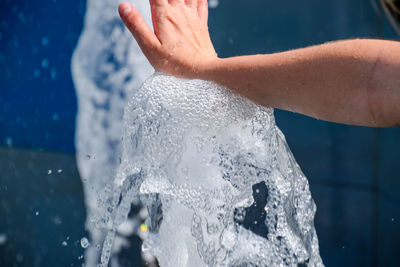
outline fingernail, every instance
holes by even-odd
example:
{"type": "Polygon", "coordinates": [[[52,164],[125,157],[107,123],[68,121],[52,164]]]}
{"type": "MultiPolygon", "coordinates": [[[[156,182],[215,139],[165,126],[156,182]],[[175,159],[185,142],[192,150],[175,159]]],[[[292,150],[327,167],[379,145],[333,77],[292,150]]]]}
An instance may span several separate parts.
{"type": "Polygon", "coordinates": [[[120,6],[120,16],[122,17],[126,17],[132,10],[131,6],[128,4],[124,4],[120,6]]]}

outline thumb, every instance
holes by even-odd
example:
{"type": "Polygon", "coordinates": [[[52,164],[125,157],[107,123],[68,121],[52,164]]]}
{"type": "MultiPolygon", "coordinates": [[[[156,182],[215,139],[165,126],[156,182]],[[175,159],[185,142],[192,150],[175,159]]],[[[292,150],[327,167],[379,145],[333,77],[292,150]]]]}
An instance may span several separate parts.
{"type": "Polygon", "coordinates": [[[151,54],[152,50],[157,49],[161,44],[160,42],[154,33],[144,20],[138,11],[132,4],[125,2],[119,5],[119,13],[124,23],[130,31],[136,40],[140,47],[142,51],[148,59],[151,54]]]}

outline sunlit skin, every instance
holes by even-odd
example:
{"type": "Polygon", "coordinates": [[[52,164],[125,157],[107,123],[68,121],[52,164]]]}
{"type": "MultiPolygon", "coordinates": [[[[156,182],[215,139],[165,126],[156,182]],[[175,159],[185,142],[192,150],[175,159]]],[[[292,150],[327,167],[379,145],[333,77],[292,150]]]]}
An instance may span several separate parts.
{"type": "Polygon", "coordinates": [[[262,105],[301,113],[318,119],[347,124],[380,127],[388,127],[400,125],[400,42],[384,40],[362,39],[339,41],[280,53],[223,58],[218,58],[211,41],[207,25],[208,15],[207,0],[150,0],[154,30],[154,33],[131,3],[122,3],[119,8],[122,19],[135,38],[145,55],[156,70],[179,77],[204,79],[219,83],[262,105]]]}

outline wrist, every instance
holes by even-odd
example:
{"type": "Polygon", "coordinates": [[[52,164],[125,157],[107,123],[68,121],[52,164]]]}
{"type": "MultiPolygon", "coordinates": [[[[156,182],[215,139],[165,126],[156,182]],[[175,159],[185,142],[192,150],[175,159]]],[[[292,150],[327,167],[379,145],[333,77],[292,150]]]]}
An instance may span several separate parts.
{"type": "Polygon", "coordinates": [[[211,81],[218,82],[218,76],[219,71],[222,67],[224,60],[223,58],[215,57],[209,57],[211,58],[202,59],[202,63],[201,66],[196,74],[195,78],[205,80],[211,81]]]}

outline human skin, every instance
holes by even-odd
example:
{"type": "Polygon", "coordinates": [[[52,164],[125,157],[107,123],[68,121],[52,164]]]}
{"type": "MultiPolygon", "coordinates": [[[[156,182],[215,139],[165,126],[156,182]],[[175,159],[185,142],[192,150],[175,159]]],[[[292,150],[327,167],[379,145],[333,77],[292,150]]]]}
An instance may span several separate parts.
{"type": "Polygon", "coordinates": [[[347,124],[378,127],[400,126],[400,43],[394,41],[367,39],[358,39],[333,42],[306,48],[271,54],[243,56],[227,58],[219,58],[216,54],[210,38],[207,24],[208,18],[207,0],[150,0],[154,32],[145,22],[137,10],[129,3],[121,3],[119,10],[122,19],[135,38],[145,55],[156,70],[172,75],[185,78],[210,80],[225,86],[261,105],[296,112],[323,120],[347,124]]]}

